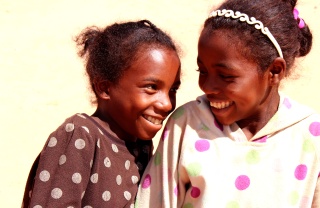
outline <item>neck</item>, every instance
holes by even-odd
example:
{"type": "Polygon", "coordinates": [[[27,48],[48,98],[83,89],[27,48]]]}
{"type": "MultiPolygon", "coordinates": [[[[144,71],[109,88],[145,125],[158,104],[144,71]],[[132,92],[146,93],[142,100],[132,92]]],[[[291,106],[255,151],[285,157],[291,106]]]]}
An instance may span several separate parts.
{"type": "Polygon", "coordinates": [[[115,136],[124,141],[129,141],[134,142],[138,139],[137,138],[124,131],[117,123],[108,113],[98,108],[97,109],[92,116],[102,127],[109,129],[113,132],[115,136]]]}
{"type": "Polygon", "coordinates": [[[242,130],[246,136],[249,141],[258,131],[259,131],[266,125],[276,112],[277,112],[280,100],[280,96],[279,96],[278,92],[274,93],[271,93],[261,106],[258,111],[260,111],[252,115],[255,115],[247,118],[237,122],[238,125],[242,130]]]}

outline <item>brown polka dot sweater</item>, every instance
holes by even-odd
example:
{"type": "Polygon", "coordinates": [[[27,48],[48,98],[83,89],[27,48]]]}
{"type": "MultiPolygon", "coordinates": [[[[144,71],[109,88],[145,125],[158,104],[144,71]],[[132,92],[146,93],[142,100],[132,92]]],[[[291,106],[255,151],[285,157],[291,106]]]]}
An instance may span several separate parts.
{"type": "Polygon", "coordinates": [[[129,143],[119,139],[112,134],[110,129],[105,129],[89,116],[85,114],[77,114],[67,119],[56,131],[50,135],[43,149],[33,165],[26,186],[22,207],[40,208],[59,207],[71,208],[82,207],[88,208],[103,207],[133,207],[135,197],[139,180],[149,160],[152,153],[152,141],[144,141],[140,140],[129,143]]]}

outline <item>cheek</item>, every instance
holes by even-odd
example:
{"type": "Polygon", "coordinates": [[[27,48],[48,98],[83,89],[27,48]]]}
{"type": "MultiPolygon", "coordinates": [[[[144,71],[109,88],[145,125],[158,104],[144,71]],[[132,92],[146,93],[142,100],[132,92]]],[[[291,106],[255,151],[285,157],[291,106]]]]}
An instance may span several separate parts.
{"type": "Polygon", "coordinates": [[[204,91],[203,86],[205,82],[206,78],[205,80],[205,77],[199,75],[198,80],[198,85],[201,90],[204,91]]]}
{"type": "Polygon", "coordinates": [[[171,111],[169,112],[172,112],[176,107],[176,93],[172,94],[174,95],[170,95],[170,100],[172,107],[171,111]]]}

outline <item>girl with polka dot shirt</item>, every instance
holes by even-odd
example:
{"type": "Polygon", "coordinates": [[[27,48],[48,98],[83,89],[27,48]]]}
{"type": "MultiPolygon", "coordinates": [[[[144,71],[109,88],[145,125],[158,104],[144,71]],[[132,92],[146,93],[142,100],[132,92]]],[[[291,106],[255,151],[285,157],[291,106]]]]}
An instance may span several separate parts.
{"type": "Polygon", "coordinates": [[[175,44],[167,34],[147,20],[133,22],[115,23],[103,29],[92,27],[87,28],[75,39],[80,48],[79,55],[85,59],[86,70],[94,93],[96,97],[97,108],[95,113],[90,116],[83,113],[74,115],[66,119],[64,123],[51,133],[43,149],[32,166],[26,186],[22,207],[39,208],[73,208],[83,208],[120,207],[133,208],[140,178],[152,154],[152,139],[162,126],[162,122],[175,107],[176,99],[176,92],[180,84],[180,61],[175,44]]]}
{"type": "Polygon", "coordinates": [[[294,101],[279,91],[280,81],[290,74],[295,58],[305,56],[311,50],[312,36],[308,27],[295,8],[296,0],[275,1],[271,0],[227,0],[210,13],[209,17],[205,22],[199,39],[197,60],[199,75],[199,85],[204,94],[176,109],[168,120],[158,147],[147,168],[141,181],[136,201],[137,207],[227,208],[259,208],[320,207],[320,116],[311,109],[294,101]]]}

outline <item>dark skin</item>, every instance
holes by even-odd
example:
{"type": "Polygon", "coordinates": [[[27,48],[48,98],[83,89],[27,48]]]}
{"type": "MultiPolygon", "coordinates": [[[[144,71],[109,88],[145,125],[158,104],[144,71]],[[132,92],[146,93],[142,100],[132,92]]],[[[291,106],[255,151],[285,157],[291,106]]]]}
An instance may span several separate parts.
{"type": "Polygon", "coordinates": [[[197,61],[199,68],[199,85],[201,89],[207,96],[212,112],[220,123],[225,125],[229,125],[236,122],[249,140],[261,129],[262,129],[271,118],[277,111],[280,99],[278,90],[281,81],[284,77],[286,68],[286,64],[283,58],[276,58],[264,72],[259,71],[259,67],[256,62],[245,57],[241,53],[241,47],[247,47],[240,42],[242,38],[226,34],[229,30],[217,30],[210,34],[205,29],[201,34],[198,46],[198,56],[197,61]]]}
{"type": "Polygon", "coordinates": [[[180,61],[175,51],[167,49],[152,47],[154,48],[141,49],[137,58],[125,72],[118,82],[114,83],[107,81],[100,81],[98,80],[94,83],[95,91],[98,96],[98,106],[96,111],[93,115],[97,121],[110,127],[113,132],[121,139],[127,141],[136,141],[137,138],[148,140],[152,139],[155,135],[162,127],[163,120],[174,110],[176,103],[176,92],[180,85],[180,61]]]}

